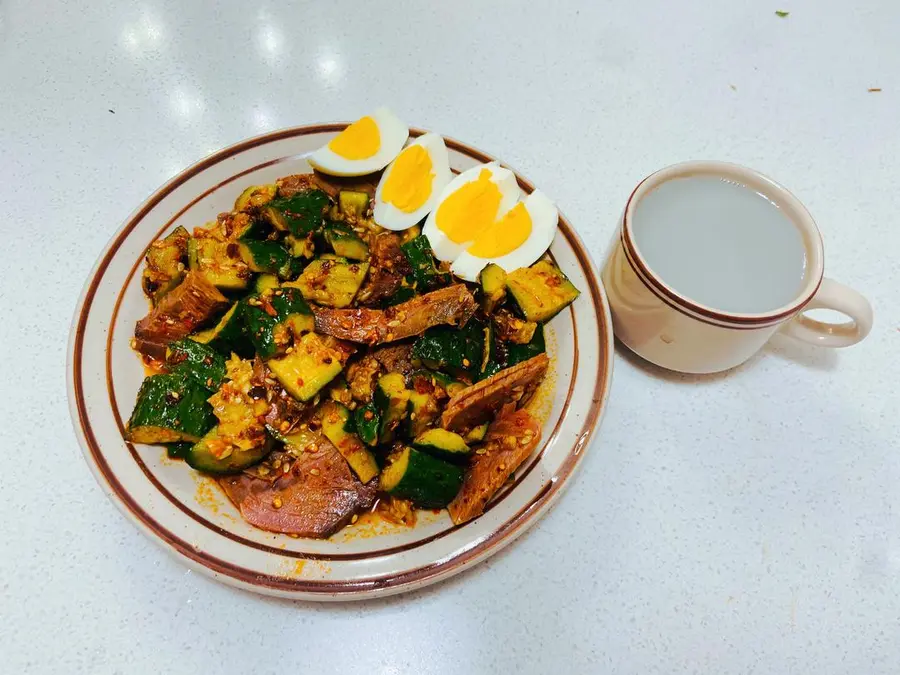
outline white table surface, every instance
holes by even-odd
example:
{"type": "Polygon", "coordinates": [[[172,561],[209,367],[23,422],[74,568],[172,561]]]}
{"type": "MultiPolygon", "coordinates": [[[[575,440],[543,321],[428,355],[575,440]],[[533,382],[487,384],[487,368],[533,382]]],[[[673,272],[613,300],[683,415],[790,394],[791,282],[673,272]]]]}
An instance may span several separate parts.
{"type": "Polygon", "coordinates": [[[900,88],[900,3],[791,0],[567,2],[193,2],[158,0],[123,3],[0,0],[0,192],[3,376],[0,427],[4,505],[0,531],[0,671],[6,673],[595,673],[889,673],[900,668],[900,207],[898,180],[900,88]],[[685,159],[719,158],[751,165],[785,183],[809,206],[825,236],[828,274],[866,293],[875,308],[876,326],[865,344],[838,353],[781,343],[734,372],[706,379],[666,374],[619,352],[608,412],[583,467],[559,505],[528,534],[490,561],[446,583],[404,597],[338,606],[275,601],[236,591],[187,570],[132,527],[102,494],[83,461],[68,418],[65,388],[65,345],[77,296],[95,257],[126,215],[165,179],[223,145],[275,128],[358,116],[385,102],[409,122],[467,141],[508,161],[556,199],[599,259],[633,184],[659,166],[685,159]]]}

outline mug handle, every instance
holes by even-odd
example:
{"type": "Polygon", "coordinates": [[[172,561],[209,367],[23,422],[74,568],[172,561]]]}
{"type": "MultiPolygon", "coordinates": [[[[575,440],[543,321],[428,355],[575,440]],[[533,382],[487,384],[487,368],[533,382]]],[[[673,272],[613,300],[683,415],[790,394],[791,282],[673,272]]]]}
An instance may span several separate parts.
{"type": "Polygon", "coordinates": [[[823,278],[820,288],[810,302],[792,319],[784,324],[781,331],[789,336],[814,345],[835,348],[851,346],[863,340],[871,330],[873,322],[873,313],[870,303],[860,294],[854,290],[830,279],[823,278]],[[821,308],[835,310],[849,317],[850,321],[839,323],[823,322],[805,316],[804,311],[821,308]]]}

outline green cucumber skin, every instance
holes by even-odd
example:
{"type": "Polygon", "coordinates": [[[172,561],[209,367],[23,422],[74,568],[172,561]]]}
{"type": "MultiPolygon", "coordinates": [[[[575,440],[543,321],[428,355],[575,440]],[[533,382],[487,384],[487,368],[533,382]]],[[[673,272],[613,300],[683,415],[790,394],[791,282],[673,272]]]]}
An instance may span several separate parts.
{"type": "Polygon", "coordinates": [[[397,486],[391,491],[392,495],[412,501],[419,508],[444,508],[454,499],[463,483],[464,472],[461,467],[433,457],[423,452],[411,448],[406,472],[397,486]]]}
{"type": "Polygon", "coordinates": [[[292,288],[283,288],[281,294],[277,295],[273,293],[268,296],[269,301],[278,316],[272,317],[260,307],[247,303],[242,304],[242,315],[246,330],[246,334],[253,346],[256,353],[265,360],[270,358],[276,354],[278,350],[274,337],[276,327],[292,315],[311,315],[312,311],[299,290],[292,288]]]}
{"type": "MultiPolygon", "coordinates": [[[[408,402],[408,412],[406,417],[401,424],[401,429],[402,433],[407,439],[412,440],[433,421],[433,418],[422,423],[422,416],[425,409],[429,402],[435,406],[434,399],[432,394],[419,394],[413,391],[408,402]],[[424,407],[417,406],[416,401],[418,396],[425,396],[424,407]],[[423,424],[420,430],[418,427],[419,424],[423,424]],[[415,415],[415,420],[412,416],[415,415]]],[[[440,413],[435,413],[433,417],[437,417],[440,413]]]]}
{"type": "Polygon", "coordinates": [[[530,342],[526,344],[507,343],[505,348],[506,354],[506,367],[510,367],[546,352],[546,349],[543,324],[538,324],[534,334],[530,342]]]}
{"type": "Polygon", "coordinates": [[[274,294],[268,299],[278,314],[278,319],[285,320],[288,316],[296,314],[307,315],[312,315],[312,311],[309,305],[303,297],[299,289],[293,288],[283,288],[281,294],[274,294]]]}
{"type": "Polygon", "coordinates": [[[391,430],[387,428],[390,404],[390,397],[385,394],[377,384],[373,393],[372,403],[379,419],[378,436],[378,443],[386,442],[389,438],[391,430]]]}
{"type": "Polygon", "coordinates": [[[266,238],[271,233],[271,225],[258,218],[253,218],[245,229],[239,233],[237,239],[242,243],[258,242],[266,238]]]}
{"type": "Polygon", "coordinates": [[[451,385],[457,383],[455,379],[446,374],[439,371],[434,371],[422,368],[415,371],[410,375],[410,380],[413,384],[417,378],[423,378],[427,381],[435,380],[433,381],[445,390],[451,385]]]}
{"type": "Polygon", "coordinates": [[[385,443],[393,439],[395,430],[399,429],[408,413],[408,400],[409,392],[406,386],[405,378],[397,373],[389,373],[380,377],[374,389],[372,403],[380,419],[379,434],[379,443],[385,443]],[[382,382],[388,377],[392,378],[398,382],[402,388],[405,398],[396,408],[392,407],[394,402],[390,393],[383,387],[382,382]]]}
{"type": "Polygon", "coordinates": [[[276,318],[269,315],[259,307],[248,305],[244,307],[243,315],[247,336],[253,346],[256,353],[264,360],[269,359],[277,353],[277,345],[274,339],[274,332],[278,322],[276,318]]]}
{"type": "Polygon", "coordinates": [[[267,442],[258,448],[245,451],[237,451],[222,460],[217,459],[205,451],[203,438],[186,451],[184,458],[187,464],[196,470],[213,475],[225,475],[238,473],[249,467],[262,461],[271,450],[271,444],[267,442]]]}
{"type": "Polygon", "coordinates": [[[531,319],[526,311],[522,307],[516,299],[514,294],[510,292],[509,295],[510,299],[509,306],[515,316],[527,321],[537,321],[537,323],[543,324],[547,323],[570,305],[574,300],[562,306],[554,313],[546,318],[538,319],[531,319]]]}
{"type": "Polygon", "coordinates": [[[381,425],[381,416],[373,402],[357,408],[354,414],[355,429],[359,437],[366,445],[373,446],[377,445],[379,437],[379,432],[381,425]],[[367,411],[372,412],[372,418],[368,420],[364,418],[367,411]]]}
{"type": "Polygon", "coordinates": [[[465,463],[471,455],[473,451],[472,449],[462,452],[455,452],[444,449],[434,445],[412,443],[412,447],[433,457],[440,460],[452,463],[465,463]]]}
{"type": "Polygon", "coordinates": [[[226,372],[224,356],[208,345],[185,338],[169,345],[167,352],[167,364],[171,373],[182,375],[191,378],[203,387],[212,392],[216,391],[224,380],[226,372]]]}
{"type": "Polygon", "coordinates": [[[362,261],[368,260],[369,256],[369,252],[368,245],[349,227],[341,223],[329,223],[323,230],[323,235],[326,242],[332,249],[336,255],[342,256],[351,260],[362,261]]]}
{"type": "Polygon", "coordinates": [[[413,287],[401,286],[394,294],[387,298],[380,304],[380,308],[385,308],[403,303],[412,299],[418,295],[413,287]]]}
{"type": "Polygon", "coordinates": [[[282,197],[271,200],[266,206],[280,212],[291,233],[297,236],[304,236],[317,229],[321,226],[325,209],[331,204],[328,196],[320,190],[310,190],[303,192],[299,192],[291,197],[287,198],[282,197]]]}
{"type": "Polygon", "coordinates": [[[479,374],[479,379],[485,379],[499,372],[503,367],[501,354],[497,344],[498,337],[496,337],[492,322],[487,322],[485,330],[483,359],[484,367],[479,374]]]}
{"type": "Polygon", "coordinates": [[[242,243],[253,262],[248,261],[252,271],[259,273],[277,274],[282,279],[289,279],[292,271],[290,253],[279,243],[272,241],[243,240],[242,243]]]}
{"type": "Polygon", "coordinates": [[[161,374],[147,377],[141,385],[135,406],[128,424],[129,429],[140,427],[159,427],[172,430],[194,438],[200,438],[214,426],[216,421],[212,408],[207,401],[209,394],[208,390],[191,379],[179,374],[161,374]]]}
{"type": "Polygon", "coordinates": [[[424,452],[436,458],[453,463],[464,461],[472,454],[473,450],[461,435],[438,428],[425,431],[412,441],[411,447],[424,452]]]}
{"type": "Polygon", "coordinates": [[[178,442],[167,444],[167,456],[171,459],[184,459],[194,444],[190,442],[178,442]]]}
{"type": "Polygon", "coordinates": [[[214,338],[206,344],[227,357],[233,352],[244,358],[252,358],[254,351],[253,346],[247,335],[243,313],[246,305],[241,301],[229,320],[214,338]]]}
{"type": "Polygon", "coordinates": [[[543,324],[539,324],[531,341],[524,345],[505,343],[499,345],[491,330],[489,349],[489,356],[485,370],[480,370],[484,359],[485,336],[484,331],[484,323],[474,317],[463,329],[441,326],[430,328],[414,343],[412,355],[426,363],[433,369],[465,372],[478,379],[484,379],[503,369],[529,359],[546,351],[543,324]],[[465,366],[465,359],[470,363],[465,366]]]}
{"type": "Polygon", "coordinates": [[[414,344],[412,356],[433,365],[437,369],[449,368],[475,375],[480,373],[483,358],[484,340],[484,323],[473,316],[463,329],[445,326],[429,328],[414,344]]]}
{"type": "Polygon", "coordinates": [[[450,275],[437,270],[430,243],[425,235],[420,235],[400,246],[412,269],[412,275],[417,285],[417,291],[422,292],[449,285],[451,281],[450,275]]]}

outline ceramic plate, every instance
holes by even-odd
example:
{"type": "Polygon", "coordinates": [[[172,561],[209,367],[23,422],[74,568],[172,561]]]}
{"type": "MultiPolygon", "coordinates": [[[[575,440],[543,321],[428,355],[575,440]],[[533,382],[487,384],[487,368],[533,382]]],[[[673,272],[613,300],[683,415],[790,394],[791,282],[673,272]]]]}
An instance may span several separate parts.
{"type": "MultiPolygon", "coordinates": [[[[74,318],[69,342],[68,385],[71,415],[87,461],[102,487],[133,524],[193,568],[235,586],[267,594],[315,600],[337,600],[386,595],[418,588],[458,573],[499,551],[536,522],[556,500],[582,458],[604,410],[610,387],[614,338],[607,301],[582,242],[564,216],[550,253],[582,294],[571,307],[548,323],[547,338],[552,370],[530,405],[544,422],[542,443],[479,518],[455,527],[446,512],[422,512],[415,528],[401,527],[367,516],[327,540],[299,539],[258,530],[244,522],[216,484],[177,461],[168,460],[162,447],[127,444],[122,434],[144,374],[141,363],[129,345],[135,323],[149,309],[140,287],[142,260],[149,243],[180,225],[192,229],[231,209],[236,196],[248,185],[274,182],[276,177],[310,171],[304,156],[328,141],[347,124],[329,124],[288,129],[240,142],[195,164],[163,186],[129,217],[98,260],[86,284],[74,318]]],[[[460,171],[495,158],[447,138],[452,169],[460,171]]],[[[519,176],[521,188],[530,193],[533,185],[519,176]]]]}

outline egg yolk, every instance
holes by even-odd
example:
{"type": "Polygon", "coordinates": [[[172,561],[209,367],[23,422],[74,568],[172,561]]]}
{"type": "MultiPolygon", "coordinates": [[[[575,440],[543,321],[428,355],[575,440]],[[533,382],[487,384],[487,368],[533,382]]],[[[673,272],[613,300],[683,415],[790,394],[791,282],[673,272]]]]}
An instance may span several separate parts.
{"type": "Polygon", "coordinates": [[[366,159],[376,154],[380,147],[380,133],[377,123],[370,116],[366,116],[353,123],[328,143],[328,147],[336,154],[348,160],[357,160],[366,159]]]}
{"type": "Polygon", "coordinates": [[[471,255],[482,258],[498,258],[511,252],[523,244],[529,237],[532,231],[532,220],[524,204],[520,202],[479,236],[468,250],[471,255]]]}
{"type": "Polygon", "coordinates": [[[453,242],[459,244],[473,240],[476,236],[495,221],[502,197],[499,187],[491,179],[492,174],[489,170],[483,169],[476,180],[468,182],[447,197],[440,205],[435,215],[435,225],[453,242]]]}
{"type": "Polygon", "coordinates": [[[384,202],[392,204],[398,209],[406,213],[411,213],[422,207],[426,202],[431,194],[433,177],[431,157],[425,148],[420,145],[413,145],[404,150],[396,159],[391,167],[386,179],[381,196],[384,202]]]}

